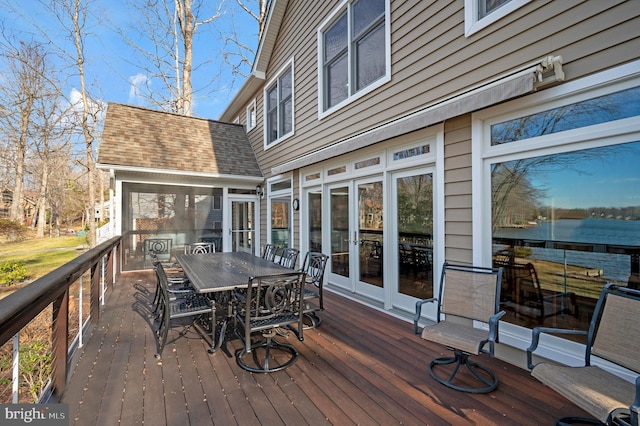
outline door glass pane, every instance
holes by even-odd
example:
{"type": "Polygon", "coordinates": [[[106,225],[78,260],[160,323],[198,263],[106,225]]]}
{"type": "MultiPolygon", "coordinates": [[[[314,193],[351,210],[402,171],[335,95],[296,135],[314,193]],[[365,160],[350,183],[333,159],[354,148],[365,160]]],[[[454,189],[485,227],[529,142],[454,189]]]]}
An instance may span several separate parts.
{"type": "Polygon", "coordinates": [[[399,261],[399,293],[422,299],[433,297],[433,190],[433,179],[432,174],[421,174],[397,179],[397,221],[399,249],[398,257],[399,261]]]}
{"type": "Polygon", "coordinates": [[[383,235],[383,187],[382,182],[373,182],[358,185],[358,203],[359,245],[360,281],[366,282],[379,287],[383,287],[383,263],[382,259],[383,235]]]}
{"type": "Polygon", "coordinates": [[[322,252],[322,192],[319,190],[315,191],[309,192],[308,199],[308,204],[309,244],[309,250],[313,251],[322,252]]]}
{"type": "Polygon", "coordinates": [[[349,192],[348,187],[331,188],[331,204],[330,209],[331,215],[330,219],[331,223],[331,271],[336,274],[349,277],[349,246],[350,242],[349,233],[349,192]]]}
{"type": "Polygon", "coordinates": [[[253,253],[255,233],[255,204],[251,201],[233,201],[231,204],[231,233],[232,251],[237,252],[246,252],[253,253]]]}
{"type": "Polygon", "coordinates": [[[271,202],[271,243],[281,247],[289,247],[290,224],[289,217],[289,209],[290,203],[289,199],[273,199],[271,202]]]}

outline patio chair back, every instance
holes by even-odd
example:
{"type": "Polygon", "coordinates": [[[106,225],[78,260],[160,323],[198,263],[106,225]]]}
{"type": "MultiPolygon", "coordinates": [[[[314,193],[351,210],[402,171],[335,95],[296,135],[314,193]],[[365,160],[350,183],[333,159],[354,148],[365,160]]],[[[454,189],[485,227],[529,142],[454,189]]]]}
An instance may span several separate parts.
{"type": "Polygon", "coordinates": [[[170,261],[171,257],[172,242],[172,238],[153,238],[151,237],[144,240],[144,263],[143,267],[146,268],[147,264],[152,265],[154,259],[160,261],[170,261]]]}
{"type": "Polygon", "coordinates": [[[197,243],[186,244],[184,247],[184,254],[200,254],[215,253],[216,250],[215,243],[211,242],[201,242],[197,243]]]}
{"type": "Polygon", "coordinates": [[[270,261],[274,261],[275,259],[276,254],[279,248],[278,246],[271,244],[266,244],[264,248],[264,250],[262,254],[262,258],[263,258],[270,261]]]}
{"type": "MultiPolygon", "coordinates": [[[[598,302],[603,304],[599,321],[594,314],[589,337],[591,349],[591,354],[610,361],[640,374],[640,356],[639,352],[640,330],[637,321],[640,316],[640,291],[621,287],[612,287],[603,293],[604,300],[598,302]]],[[[586,365],[590,365],[588,347],[586,365]]]]}
{"type": "Polygon", "coordinates": [[[288,273],[250,278],[246,292],[242,296],[244,300],[244,309],[240,309],[236,315],[239,327],[244,332],[238,336],[243,340],[243,349],[239,349],[236,353],[236,361],[241,368],[253,372],[274,372],[288,367],[297,359],[298,353],[295,347],[287,343],[278,342],[275,337],[282,332],[276,331],[297,324],[296,332],[299,340],[303,340],[303,288],[305,277],[304,271],[297,271],[288,273]],[[253,333],[259,333],[263,336],[261,340],[252,340],[253,333]],[[247,355],[259,349],[263,350],[261,354],[247,355]],[[284,357],[278,353],[286,354],[284,357]]]}
{"type": "Polygon", "coordinates": [[[299,255],[299,250],[294,248],[284,248],[280,256],[280,264],[290,269],[294,269],[299,255]]]}
{"type": "Polygon", "coordinates": [[[499,310],[499,294],[501,283],[501,273],[497,269],[462,266],[449,264],[444,267],[441,277],[438,316],[440,322],[440,314],[451,315],[487,323],[490,317],[496,314],[499,310]]]}

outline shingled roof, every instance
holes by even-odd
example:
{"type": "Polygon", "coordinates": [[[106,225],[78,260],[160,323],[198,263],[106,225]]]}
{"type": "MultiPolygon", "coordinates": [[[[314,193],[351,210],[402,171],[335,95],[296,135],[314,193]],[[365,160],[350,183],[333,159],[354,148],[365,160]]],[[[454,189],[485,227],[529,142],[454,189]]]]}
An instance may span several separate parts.
{"type": "Polygon", "coordinates": [[[198,174],[262,177],[256,158],[242,125],[184,116],[116,103],[109,103],[107,111],[101,143],[99,148],[98,163],[103,166],[128,168],[153,169],[165,171],[193,172],[198,174]]]}

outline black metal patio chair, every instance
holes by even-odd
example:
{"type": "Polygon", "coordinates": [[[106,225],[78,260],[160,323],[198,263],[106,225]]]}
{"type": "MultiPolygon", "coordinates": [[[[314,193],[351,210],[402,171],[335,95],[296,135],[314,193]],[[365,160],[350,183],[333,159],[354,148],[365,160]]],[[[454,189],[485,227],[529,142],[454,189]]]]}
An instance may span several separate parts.
{"type": "Polygon", "coordinates": [[[280,253],[280,257],[279,264],[289,269],[295,269],[296,262],[299,255],[299,250],[295,248],[284,248],[281,254],[280,253]]]}
{"type": "Polygon", "coordinates": [[[167,342],[169,329],[171,328],[172,320],[184,318],[190,318],[190,323],[183,324],[183,329],[180,333],[179,337],[185,334],[196,319],[201,317],[205,317],[205,325],[208,323],[212,331],[211,340],[215,341],[214,329],[211,325],[215,314],[215,308],[212,301],[205,295],[199,294],[192,291],[184,294],[179,297],[171,297],[167,277],[162,264],[159,264],[156,269],[156,273],[160,287],[161,293],[161,300],[159,306],[160,318],[157,332],[158,344],[158,352],[156,355],[159,359],[167,342]]]}
{"type": "Polygon", "coordinates": [[[325,271],[329,256],[319,252],[311,251],[306,254],[303,264],[302,270],[306,275],[304,291],[304,329],[310,329],[318,327],[322,323],[322,318],[318,315],[318,311],[324,310],[323,297],[323,286],[325,271]]]}
{"type": "Polygon", "coordinates": [[[275,372],[286,368],[294,363],[298,356],[298,352],[293,345],[276,340],[276,336],[280,335],[279,329],[297,324],[294,330],[299,340],[303,341],[303,288],[305,276],[304,272],[297,271],[288,273],[250,278],[246,292],[241,295],[244,303],[239,306],[236,316],[238,326],[237,333],[243,344],[243,348],[236,350],[236,360],[239,366],[248,371],[259,373],[275,372]],[[255,335],[260,335],[256,340],[255,335]]]}
{"type": "Polygon", "coordinates": [[[185,244],[184,249],[184,254],[199,254],[216,253],[216,247],[215,243],[211,242],[200,242],[196,243],[185,244]]]}

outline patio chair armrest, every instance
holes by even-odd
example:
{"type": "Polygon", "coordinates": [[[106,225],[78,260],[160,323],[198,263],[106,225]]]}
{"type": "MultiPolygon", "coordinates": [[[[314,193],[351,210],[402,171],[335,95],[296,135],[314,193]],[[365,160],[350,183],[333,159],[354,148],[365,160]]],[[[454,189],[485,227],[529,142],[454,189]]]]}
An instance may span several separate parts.
{"type": "Polygon", "coordinates": [[[197,293],[192,289],[182,289],[184,288],[178,289],[174,289],[169,288],[167,291],[172,294],[185,294],[189,295],[191,294],[196,295],[197,293]]]}
{"type": "Polygon", "coordinates": [[[505,311],[501,311],[489,317],[489,335],[488,340],[494,342],[498,342],[499,338],[499,332],[498,334],[499,325],[499,321],[506,313],[505,311]]]}
{"type": "Polygon", "coordinates": [[[640,424],[640,376],[637,376],[635,382],[635,399],[633,403],[630,408],[630,415],[631,425],[636,425],[640,424]]]}
{"type": "Polygon", "coordinates": [[[418,325],[421,314],[422,305],[426,303],[433,302],[435,302],[439,299],[435,298],[430,298],[428,299],[419,300],[416,302],[416,306],[414,320],[414,332],[415,334],[419,334],[419,327],[418,325]]]}
{"type": "Polygon", "coordinates": [[[532,331],[532,338],[530,346],[527,349],[527,366],[531,371],[534,367],[532,360],[532,356],[533,352],[537,349],[539,343],[540,333],[559,334],[567,334],[582,335],[586,335],[589,333],[584,330],[565,329],[549,327],[535,327],[532,331]]]}

